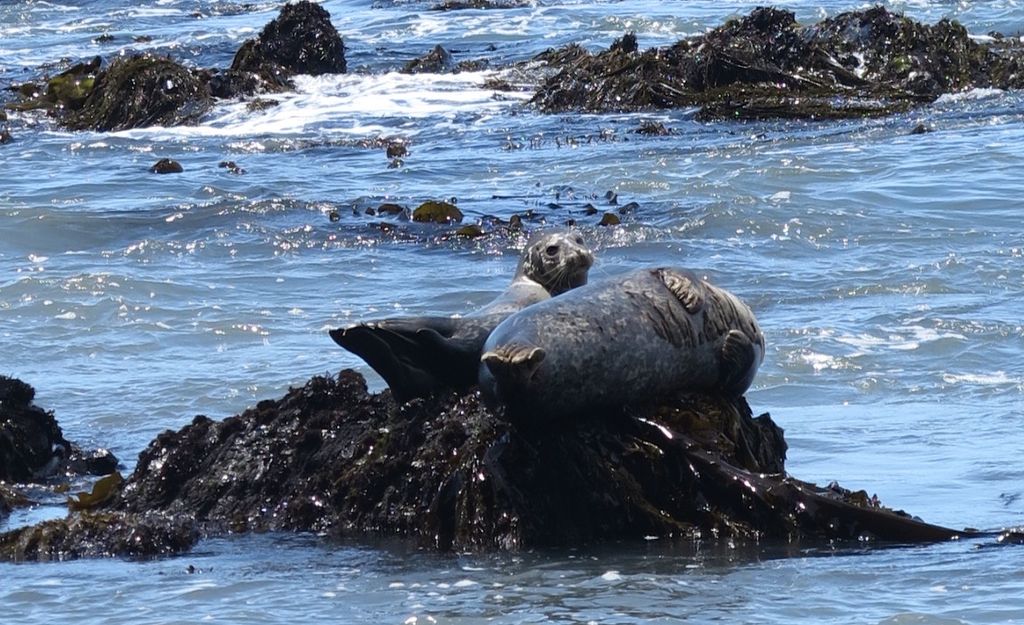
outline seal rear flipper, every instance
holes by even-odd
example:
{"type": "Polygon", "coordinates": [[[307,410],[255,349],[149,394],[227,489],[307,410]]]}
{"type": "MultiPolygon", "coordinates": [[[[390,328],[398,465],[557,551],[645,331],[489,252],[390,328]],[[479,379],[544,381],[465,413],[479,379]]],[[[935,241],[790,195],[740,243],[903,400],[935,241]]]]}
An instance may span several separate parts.
{"type": "Polygon", "coordinates": [[[741,331],[732,328],[726,335],[720,350],[720,364],[719,387],[722,392],[728,396],[737,397],[742,395],[749,387],[753,380],[763,355],[763,346],[757,345],[745,334],[741,331]]]}
{"type": "Polygon", "coordinates": [[[538,347],[513,343],[500,346],[483,354],[481,358],[482,362],[498,382],[507,388],[520,388],[526,385],[534,375],[546,356],[546,352],[538,347]]]}
{"type": "Polygon", "coordinates": [[[433,359],[424,357],[421,341],[417,340],[415,332],[411,334],[390,330],[375,324],[363,324],[332,330],[328,333],[337,344],[360,357],[385,380],[397,401],[404,402],[410,399],[428,395],[443,385],[431,369],[433,359]]]}

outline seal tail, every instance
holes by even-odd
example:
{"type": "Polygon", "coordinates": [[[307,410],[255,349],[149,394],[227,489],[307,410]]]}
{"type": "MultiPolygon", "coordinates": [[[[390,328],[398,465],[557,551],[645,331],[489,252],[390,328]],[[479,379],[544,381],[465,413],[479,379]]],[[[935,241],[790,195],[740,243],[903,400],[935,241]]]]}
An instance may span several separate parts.
{"type": "Polygon", "coordinates": [[[448,369],[454,365],[453,359],[446,349],[446,334],[450,333],[447,320],[420,319],[405,321],[383,321],[330,330],[329,334],[338,345],[360,357],[385,380],[397,401],[404,402],[413,398],[426,396],[439,389],[450,385],[448,369]]]}
{"type": "Polygon", "coordinates": [[[483,354],[481,360],[490,372],[499,383],[507,388],[520,388],[524,386],[530,381],[545,358],[546,353],[542,348],[513,343],[500,346],[483,354]]]}

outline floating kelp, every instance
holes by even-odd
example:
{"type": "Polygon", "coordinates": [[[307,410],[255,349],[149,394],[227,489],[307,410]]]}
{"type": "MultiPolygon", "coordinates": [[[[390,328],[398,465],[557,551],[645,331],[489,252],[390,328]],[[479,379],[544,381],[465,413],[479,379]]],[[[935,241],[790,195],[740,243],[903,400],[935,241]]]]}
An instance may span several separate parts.
{"type": "Polygon", "coordinates": [[[874,116],[900,111],[935,100],[940,94],[978,87],[1019,88],[1024,84],[1021,46],[983,44],[971,40],[962,25],[946,19],[929,26],[878,7],[841,14],[810,26],[800,26],[790,11],[762,7],[696,38],[682,40],[671,46],[638,51],[633,35],[625,36],[599,55],[581,54],[577,45],[540,57],[561,70],[540,87],[532,101],[544,111],[584,110],[598,112],[647,110],[680,107],[700,107],[703,117],[755,118],[764,117],[823,118],[874,116]]]}
{"type": "Polygon", "coordinates": [[[443,224],[458,223],[462,221],[464,217],[463,213],[454,204],[442,201],[428,200],[417,207],[412,213],[412,220],[416,222],[426,222],[443,224]]]}
{"type": "Polygon", "coordinates": [[[78,493],[68,499],[68,506],[70,511],[81,511],[94,509],[112,501],[120,492],[120,487],[125,482],[120,472],[115,472],[100,479],[94,483],[91,491],[78,493]]]}

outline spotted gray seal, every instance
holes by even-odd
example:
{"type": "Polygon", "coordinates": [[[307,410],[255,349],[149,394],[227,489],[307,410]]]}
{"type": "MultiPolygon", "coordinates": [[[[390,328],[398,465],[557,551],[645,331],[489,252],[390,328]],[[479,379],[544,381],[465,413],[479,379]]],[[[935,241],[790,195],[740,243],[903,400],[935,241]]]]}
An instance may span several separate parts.
{"type": "Polygon", "coordinates": [[[679,392],[692,391],[739,397],[750,385],[764,354],[764,337],[749,307],[731,293],[714,286],[685,269],[661,268],[636,270],[614,279],[593,283],[556,298],[538,303],[509,317],[495,328],[486,341],[479,369],[480,387],[485,400],[492,407],[503,406],[511,418],[538,419],[574,414],[585,410],[657,401],[679,392]]]}
{"type": "Polygon", "coordinates": [[[484,307],[462,317],[423,317],[387,319],[331,330],[330,335],[337,344],[360,357],[385,379],[397,401],[402,402],[446,389],[463,390],[476,384],[481,351],[488,334],[506,317],[526,307],[586,284],[589,270],[593,263],[593,254],[585,245],[582,236],[576,231],[537,232],[528,242],[521,256],[514,278],[504,292],[484,307]]]}

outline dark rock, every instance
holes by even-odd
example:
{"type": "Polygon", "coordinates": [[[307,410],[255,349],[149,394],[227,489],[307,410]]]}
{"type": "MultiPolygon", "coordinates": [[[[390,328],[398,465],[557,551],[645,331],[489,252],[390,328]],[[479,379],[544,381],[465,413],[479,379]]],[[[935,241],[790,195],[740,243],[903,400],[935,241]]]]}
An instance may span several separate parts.
{"type": "Polygon", "coordinates": [[[444,48],[440,45],[436,45],[430,52],[421,57],[412,60],[403,65],[402,72],[407,73],[440,73],[451,70],[453,63],[452,55],[444,48]]]}
{"type": "Polygon", "coordinates": [[[269,66],[276,66],[288,74],[303,74],[318,75],[346,72],[346,64],[343,41],[331,22],[329,13],[322,6],[306,0],[291,4],[285,4],[277,18],[267,24],[256,39],[248,40],[241,46],[232,63],[230,70],[264,74],[269,66]]]}
{"type": "Polygon", "coordinates": [[[639,203],[635,202],[630,202],[618,208],[618,213],[621,215],[627,215],[635,213],[640,207],[639,203]]]}
{"type": "Polygon", "coordinates": [[[407,209],[397,204],[391,203],[383,203],[377,208],[377,212],[381,215],[399,215],[407,211],[407,209]]]}
{"type": "Polygon", "coordinates": [[[672,134],[671,129],[667,128],[662,122],[644,121],[634,132],[638,134],[649,136],[667,136],[672,134]]]}
{"type": "Polygon", "coordinates": [[[280,103],[276,100],[267,99],[255,99],[248,102],[246,108],[248,111],[253,112],[261,111],[278,106],[280,103]]]}
{"type": "Polygon", "coordinates": [[[115,131],[157,125],[172,126],[196,122],[210,107],[210,99],[207,89],[193,73],[169,58],[143,54],[118,58],[96,78],[94,86],[78,110],[73,111],[64,118],[65,126],[74,130],[115,131]]]}
{"type": "Polygon", "coordinates": [[[0,376],[0,481],[24,483],[33,481],[54,473],[63,450],[70,447],[70,443],[65,440],[58,424],[52,413],[43,410],[32,403],[35,393],[33,388],[20,380],[0,376]]]}
{"type": "Polygon", "coordinates": [[[416,208],[412,214],[412,220],[418,222],[425,222],[445,224],[462,222],[463,214],[454,204],[441,201],[428,200],[416,208]]]}
{"type": "Polygon", "coordinates": [[[558,70],[538,90],[532,101],[544,111],[631,111],[701,106],[700,118],[749,118],[772,117],[822,118],[857,117],[887,114],[932,101],[943,93],[977,87],[1019,88],[1024,85],[1024,52],[1021,43],[990,45],[973,42],[962,25],[946,19],[929,26],[878,7],[841,14],[811,26],[799,26],[790,11],[761,7],[740,19],[732,20],[706,34],[665,47],[640,51],[628,35],[596,56],[570,47],[541,58],[558,70]]]}
{"type": "Polygon", "coordinates": [[[31,386],[17,379],[0,376],[0,482],[19,483],[30,483],[48,479],[63,473],[84,474],[102,474],[117,466],[117,460],[110,452],[103,450],[84,452],[76,445],[66,440],[53,414],[40,408],[33,403],[35,392],[31,386]]]}
{"type": "Polygon", "coordinates": [[[152,173],[161,174],[181,173],[184,171],[182,165],[174,160],[165,158],[160,160],[151,167],[149,171],[152,173]]]}
{"type": "Polygon", "coordinates": [[[218,163],[218,167],[226,169],[230,173],[238,175],[246,174],[246,170],[240,167],[233,161],[222,161],[218,163]]]}
{"type": "Polygon", "coordinates": [[[933,129],[929,126],[923,123],[919,123],[908,133],[911,135],[916,135],[925,134],[933,131],[933,129]]]}
{"type": "Polygon", "coordinates": [[[4,128],[0,128],[0,145],[10,144],[13,140],[12,135],[6,127],[2,127],[4,128]]]}
{"type": "Polygon", "coordinates": [[[754,419],[746,401],[697,396],[680,397],[661,407],[636,407],[533,426],[513,425],[482,407],[478,393],[445,395],[396,405],[388,392],[370,395],[360,374],[345,370],[336,377],[316,377],[279,400],[265,401],[237,416],[216,422],[200,415],[182,430],[162,432],[139,456],[138,465],[119,492],[93,511],[0,535],[0,559],[48,559],[98,555],[151,555],[186,550],[200,536],[246,531],[295,530],[330,534],[368,533],[416,537],[424,545],[443,550],[525,549],[623,539],[640,541],[647,536],[693,538],[933,541],[969,534],[931,525],[881,507],[876,499],[835,486],[820,488],[789,477],[784,471],[786,448],[783,433],[766,414],[754,419]]]}
{"type": "Polygon", "coordinates": [[[70,560],[85,557],[154,557],[181,553],[191,548],[200,537],[196,522],[184,516],[171,518],[161,514],[81,513],[66,518],[42,523],[19,530],[0,534],[0,558],[13,561],[45,561],[70,560]]]}
{"type": "Polygon", "coordinates": [[[101,44],[109,43],[115,41],[115,37],[109,33],[103,33],[92,40],[94,43],[101,44]]]}
{"type": "Polygon", "coordinates": [[[132,41],[135,43],[149,43],[153,41],[153,37],[149,35],[137,35],[132,37],[132,41]]]}
{"type": "Polygon", "coordinates": [[[455,233],[457,236],[469,238],[475,238],[485,236],[486,233],[480,225],[476,224],[471,224],[459,228],[455,233]]]}
{"type": "Polygon", "coordinates": [[[386,149],[386,155],[389,159],[406,157],[408,153],[408,149],[405,143],[398,141],[393,142],[388,142],[386,149]]]}
{"type": "Polygon", "coordinates": [[[0,122],[4,122],[8,121],[8,117],[6,112],[2,110],[0,110],[0,122]]]}
{"type": "Polygon", "coordinates": [[[621,219],[614,213],[606,212],[602,217],[598,225],[603,226],[612,226],[621,224],[621,219]]]}

